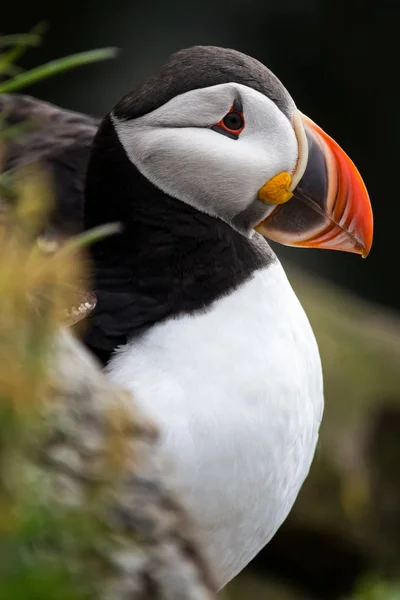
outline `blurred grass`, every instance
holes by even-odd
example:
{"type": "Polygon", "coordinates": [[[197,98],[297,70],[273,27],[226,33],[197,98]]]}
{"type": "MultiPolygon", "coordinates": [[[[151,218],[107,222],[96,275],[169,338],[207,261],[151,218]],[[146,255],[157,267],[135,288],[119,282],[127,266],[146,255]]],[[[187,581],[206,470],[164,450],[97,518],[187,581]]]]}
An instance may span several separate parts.
{"type": "MultiPolygon", "coordinates": [[[[104,568],[101,559],[93,553],[93,548],[103,537],[92,509],[95,498],[79,507],[63,508],[48,498],[46,477],[31,465],[41,450],[41,442],[45,434],[42,413],[44,404],[52,401],[53,384],[50,380],[49,365],[55,335],[64,324],[71,308],[77,301],[77,285],[81,286],[87,274],[78,248],[113,230],[106,227],[73,240],[59,251],[46,253],[37,242],[38,233],[52,205],[52,185],[46,173],[37,165],[11,172],[5,172],[2,167],[7,139],[19,135],[25,124],[6,128],[4,115],[0,115],[0,297],[0,600],[88,600],[97,597],[92,583],[104,568]]],[[[28,34],[0,37],[0,93],[16,90],[42,79],[72,68],[114,56],[116,51],[109,49],[88,52],[64,58],[25,72],[18,68],[16,62],[28,48],[40,44],[42,29],[40,25],[28,34]]]]}
{"type": "MultiPolygon", "coordinates": [[[[15,74],[3,83],[0,83],[0,93],[6,93],[15,92],[39,81],[73,68],[115,57],[116,53],[115,49],[111,48],[104,48],[80,53],[66,57],[51,61],[38,67],[25,72],[15,74]]],[[[8,63],[8,72],[10,72],[10,63],[8,63]]]]}
{"type": "Polygon", "coordinates": [[[18,67],[17,62],[21,57],[30,47],[41,44],[43,32],[45,28],[44,24],[38,24],[29,34],[19,34],[7,36],[0,36],[0,49],[2,49],[0,56],[0,93],[7,93],[14,92],[52,76],[60,74],[65,71],[78,67],[108,59],[114,58],[117,53],[116,48],[105,48],[83,52],[56,59],[32,69],[24,71],[18,67]]]}
{"type": "Polygon", "coordinates": [[[372,579],[367,579],[360,584],[355,592],[354,600],[400,600],[400,583],[396,584],[397,583],[390,584],[390,583],[372,579]]]}
{"type": "Polygon", "coordinates": [[[50,502],[46,495],[46,482],[26,460],[39,454],[44,432],[41,416],[44,402],[51,402],[52,387],[48,368],[54,336],[64,323],[66,312],[74,301],[76,281],[83,279],[83,267],[77,252],[47,255],[40,251],[36,243],[36,234],[50,206],[49,186],[46,175],[38,168],[20,172],[13,188],[15,203],[3,216],[0,227],[0,358],[0,600],[89,600],[92,596],[88,574],[91,570],[90,562],[82,560],[92,534],[90,528],[93,523],[87,510],[62,510],[50,502]],[[59,559],[56,550],[61,548],[64,559],[59,559]]]}

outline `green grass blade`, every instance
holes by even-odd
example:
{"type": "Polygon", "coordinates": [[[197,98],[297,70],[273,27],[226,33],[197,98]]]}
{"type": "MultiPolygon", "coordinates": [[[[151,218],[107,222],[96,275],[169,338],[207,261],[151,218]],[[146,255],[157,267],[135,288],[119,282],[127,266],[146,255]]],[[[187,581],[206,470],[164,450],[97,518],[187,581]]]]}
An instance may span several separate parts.
{"type": "Polygon", "coordinates": [[[47,27],[46,22],[40,22],[27,34],[19,34],[7,36],[0,36],[0,48],[3,44],[3,48],[9,45],[13,46],[9,50],[0,56],[0,75],[6,75],[10,65],[16,63],[26,51],[29,48],[33,46],[37,46],[41,43],[42,37],[47,27]],[[10,45],[10,41],[14,38],[14,43],[10,45]]]}
{"type": "Polygon", "coordinates": [[[98,226],[75,236],[68,241],[59,251],[59,253],[67,254],[76,249],[91,245],[107,237],[121,232],[122,228],[121,223],[109,223],[104,225],[98,226]]]}
{"type": "Polygon", "coordinates": [[[30,32],[32,33],[20,34],[15,34],[0,36],[0,48],[3,48],[13,46],[38,46],[41,42],[41,34],[30,32]]]}
{"type": "Polygon", "coordinates": [[[91,51],[83,52],[59,59],[55,60],[20,74],[11,79],[4,82],[0,83],[0,93],[5,93],[14,92],[22,88],[26,87],[44,79],[76,67],[116,57],[117,52],[117,48],[105,48],[91,51]]]}
{"type": "Polygon", "coordinates": [[[14,77],[18,75],[23,72],[23,69],[12,63],[4,62],[6,63],[1,63],[1,57],[0,59],[0,63],[1,75],[5,77],[14,77]]]}

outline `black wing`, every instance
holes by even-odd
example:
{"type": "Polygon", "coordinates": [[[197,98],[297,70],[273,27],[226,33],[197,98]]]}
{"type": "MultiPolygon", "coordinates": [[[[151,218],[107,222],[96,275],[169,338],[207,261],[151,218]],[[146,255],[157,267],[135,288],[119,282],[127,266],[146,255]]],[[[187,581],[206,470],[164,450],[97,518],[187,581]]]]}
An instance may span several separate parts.
{"type": "MultiPolygon", "coordinates": [[[[5,152],[1,168],[5,170],[26,166],[39,161],[51,173],[56,197],[53,210],[45,229],[46,236],[61,241],[83,231],[84,186],[86,170],[92,142],[99,125],[99,120],[93,117],[69,111],[26,95],[0,94],[0,113],[5,120],[6,126],[24,124],[20,131],[6,143],[5,152]]],[[[96,307],[96,296],[92,293],[82,294],[77,288],[77,301],[66,318],[67,324],[71,326],[85,318],[96,307]]]]}
{"type": "Polygon", "coordinates": [[[28,126],[7,144],[5,165],[5,169],[23,166],[40,161],[52,174],[55,188],[56,204],[49,225],[50,233],[63,237],[73,235],[83,230],[84,179],[92,141],[100,123],[99,119],[82,114],[66,110],[26,95],[2,94],[0,98],[0,113],[4,112],[6,123],[10,125],[26,122],[28,126]]]}

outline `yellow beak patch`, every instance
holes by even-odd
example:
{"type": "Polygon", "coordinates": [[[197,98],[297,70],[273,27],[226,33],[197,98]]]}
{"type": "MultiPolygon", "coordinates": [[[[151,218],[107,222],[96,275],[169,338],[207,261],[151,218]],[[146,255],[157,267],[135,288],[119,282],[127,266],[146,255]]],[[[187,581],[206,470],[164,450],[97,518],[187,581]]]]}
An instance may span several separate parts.
{"type": "Polygon", "coordinates": [[[270,179],[258,190],[258,198],[264,202],[275,205],[286,203],[294,194],[289,190],[292,180],[291,175],[287,172],[281,172],[270,179]]]}

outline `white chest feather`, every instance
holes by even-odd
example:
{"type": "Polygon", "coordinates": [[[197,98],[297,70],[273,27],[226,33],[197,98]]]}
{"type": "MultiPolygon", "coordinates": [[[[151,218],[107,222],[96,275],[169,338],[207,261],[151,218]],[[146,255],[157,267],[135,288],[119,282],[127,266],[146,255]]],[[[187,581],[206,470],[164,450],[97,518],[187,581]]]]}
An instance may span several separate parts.
{"type": "Polygon", "coordinates": [[[154,327],[144,336],[126,346],[116,354],[109,366],[110,378],[134,390],[136,399],[161,427],[164,449],[173,462],[187,508],[197,524],[200,538],[221,587],[238,573],[270,539],[286,517],[308,472],[314,454],[323,407],[322,375],[319,354],[312,330],[280,264],[276,262],[267,268],[256,272],[251,279],[230,295],[217,301],[207,312],[170,320],[154,327]]]}

